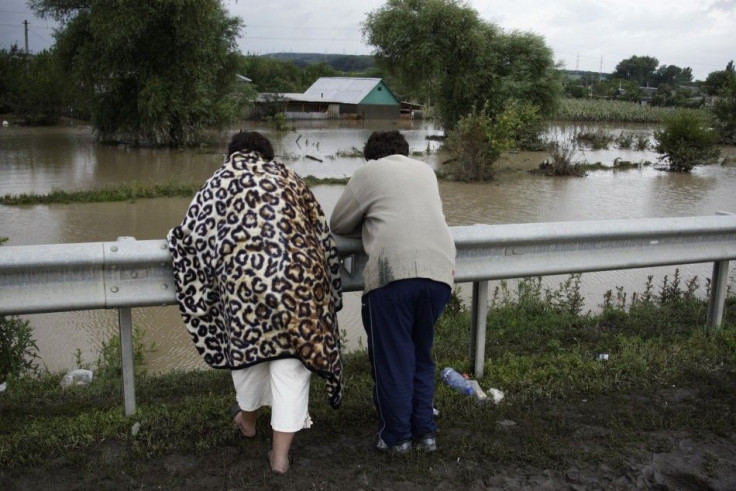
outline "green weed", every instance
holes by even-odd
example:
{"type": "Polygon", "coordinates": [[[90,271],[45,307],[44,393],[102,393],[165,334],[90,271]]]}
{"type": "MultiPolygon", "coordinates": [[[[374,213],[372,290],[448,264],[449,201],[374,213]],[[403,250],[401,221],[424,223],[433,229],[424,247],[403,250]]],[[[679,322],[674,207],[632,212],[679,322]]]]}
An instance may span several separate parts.
{"type": "MultiPolygon", "coordinates": [[[[705,331],[706,304],[694,295],[695,281],[683,281],[677,272],[657,287],[650,278],[642,291],[628,294],[618,287],[605,295],[600,313],[585,311],[579,288],[580,275],[572,275],[554,288],[545,288],[538,277],[502,284],[492,294],[487,321],[485,366],[481,386],[498,388],[507,395],[499,406],[480,406],[437,381],[434,405],[440,410],[441,450],[436,458],[412,455],[397,464],[367,450],[375,425],[370,364],[365,350],[344,355],[346,380],[344,405],[337,412],[329,407],[321,378],[312,376],[310,410],[316,428],[299,434],[298,445],[303,449],[341,448],[330,455],[330,465],[349,466],[360,460],[368,480],[377,478],[431,484],[436,471],[452,461],[473,470],[473,479],[458,478],[466,485],[491,474],[496,465],[524,463],[542,468],[559,468],[580,462],[622,466],[644,440],[649,448],[661,445],[651,433],[663,430],[729,435],[736,426],[734,373],[736,368],[736,299],[728,298],[725,317],[727,322],[718,332],[705,331]],[[668,394],[681,389],[696,396],[677,403],[668,402],[668,394]],[[608,354],[605,362],[598,355],[608,354]]],[[[0,468],[16,473],[62,459],[70,466],[100,475],[137,475],[149,460],[171,455],[208,455],[236,451],[246,474],[256,472],[267,446],[267,437],[245,444],[233,426],[227,409],[234,399],[231,378],[227,370],[205,370],[136,377],[138,412],[128,419],[122,415],[119,376],[100,377],[87,387],[59,388],[59,375],[47,374],[15,380],[0,399],[0,468]],[[99,464],[107,444],[122,452],[112,467],[99,464]]],[[[436,325],[434,352],[437,373],[446,365],[472,374],[469,352],[470,312],[456,295],[436,325]]],[[[269,413],[265,410],[256,423],[259,434],[269,434],[269,413]]],[[[317,467],[318,453],[309,452],[317,467]]]]}

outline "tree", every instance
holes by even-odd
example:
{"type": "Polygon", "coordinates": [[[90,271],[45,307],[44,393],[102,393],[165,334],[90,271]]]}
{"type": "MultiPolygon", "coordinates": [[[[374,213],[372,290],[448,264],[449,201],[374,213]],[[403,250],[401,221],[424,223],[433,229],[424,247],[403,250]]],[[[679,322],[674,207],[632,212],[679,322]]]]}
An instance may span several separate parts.
{"type": "Polygon", "coordinates": [[[656,145],[655,150],[663,156],[659,159],[667,162],[669,170],[679,172],[690,172],[694,166],[712,164],[720,157],[720,151],[716,145],[717,134],[709,128],[707,124],[698,114],[684,110],[679,110],[666,120],[663,129],[655,132],[656,145]]]}
{"type": "Polygon", "coordinates": [[[736,75],[736,71],[734,68],[734,63],[732,59],[727,65],[725,70],[712,72],[709,74],[704,82],[704,86],[707,94],[712,96],[718,94],[723,89],[727,87],[730,80],[736,75]]]}
{"type": "Polygon", "coordinates": [[[20,85],[20,81],[27,64],[27,58],[17,45],[12,45],[10,50],[0,49],[0,112],[12,112],[15,95],[14,90],[20,85]]]}
{"type": "Polygon", "coordinates": [[[35,55],[27,55],[15,45],[8,51],[0,50],[0,111],[10,112],[26,124],[55,124],[70,104],[71,88],[53,52],[45,50],[35,55]]]}
{"type": "Polygon", "coordinates": [[[330,77],[344,75],[324,62],[314,64],[311,64],[304,68],[302,76],[302,85],[305,90],[321,77],[330,77]]]}
{"type": "Polygon", "coordinates": [[[644,86],[653,83],[654,78],[659,62],[656,58],[648,56],[637,56],[635,55],[618,63],[614,72],[611,78],[619,78],[636,81],[637,85],[644,86]]]}
{"type": "Polygon", "coordinates": [[[726,70],[726,76],[719,91],[714,99],[712,110],[714,119],[713,125],[718,134],[718,141],[723,144],[730,145],[736,145],[736,74],[733,70],[733,62],[730,63],[731,70],[726,70]]]}
{"type": "Polygon", "coordinates": [[[302,82],[303,74],[303,70],[292,61],[254,55],[249,55],[242,58],[239,63],[239,68],[243,75],[251,79],[258,92],[267,93],[300,92],[305,89],[302,82]]]}
{"type": "Polygon", "coordinates": [[[667,65],[669,66],[662,65],[657,70],[652,79],[653,86],[658,86],[662,84],[667,84],[675,86],[692,82],[692,70],[690,67],[682,68],[672,65],[667,65]]]}
{"type": "Polygon", "coordinates": [[[555,69],[552,53],[541,37],[532,34],[515,32],[507,35],[495,25],[481,20],[475,10],[456,0],[389,0],[384,6],[369,13],[363,27],[364,35],[372,46],[379,65],[398,80],[401,87],[421,96],[420,101],[434,103],[441,123],[447,131],[451,130],[463,116],[472,113],[474,107],[487,107],[487,116],[494,118],[502,111],[506,100],[515,98],[535,104],[543,114],[548,114],[553,110],[561,91],[560,75],[555,69]]]}
{"type": "Polygon", "coordinates": [[[51,16],[62,25],[56,36],[58,52],[69,75],[90,102],[92,122],[101,141],[126,141],[138,144],[169,145],[185,145],[195,143],[205,128],[225,125],[238,117],[246,96],[244,87],[237,85],[235,74],[236,60],[235,42],[242,25],[240,18],[230,18],[220,0],[130,0],[123,2],[111,2],[103,0],[29,0],[30,7],[41,17],[51,16]]]}
{"type": "Polygon", "coordinates": [[[701,106],[703,102],[702,98],[694,97],[694,91],[688,87],[678,87],[667,83],[663,83],[658,86],[656,91],[651,100],[652,106],[671,106],[696,108],[701,106]]]}

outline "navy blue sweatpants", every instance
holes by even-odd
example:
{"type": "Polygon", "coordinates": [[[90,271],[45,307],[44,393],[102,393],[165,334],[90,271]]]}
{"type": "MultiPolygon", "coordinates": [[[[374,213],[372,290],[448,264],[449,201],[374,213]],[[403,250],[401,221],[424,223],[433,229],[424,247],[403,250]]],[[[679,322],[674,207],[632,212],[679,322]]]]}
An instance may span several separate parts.
{"type": "Polygon", "coordinates": [[[367,336],[368,348],[374,379],[374,398],[379,420],[378,436],[390,445],[436,432],[432,405],[434,393],[435,365],[431,355],[434,333],[434,325],[450,298],[451,290],[450,285],[423,278],[413,278],[392,282],[383,287],[369,292],[362,297],[362,317],[367,336]]]}

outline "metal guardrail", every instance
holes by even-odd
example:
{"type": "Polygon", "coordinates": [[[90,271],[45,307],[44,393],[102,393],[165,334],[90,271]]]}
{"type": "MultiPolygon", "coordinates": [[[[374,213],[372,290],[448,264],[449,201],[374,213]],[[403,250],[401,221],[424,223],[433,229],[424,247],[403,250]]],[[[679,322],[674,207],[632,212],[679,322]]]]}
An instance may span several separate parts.
{"type": "MultiPolygon", "coordinates": [[[[456,283],[473,282],[471,349],[474,356],[476,378],[483,375],[488,280],[708,262],[714,262],[707,325],[715,328],[721,324],[725,302],[729,260],[736,259],[736,215],[722,214],[714,216],[695,217],[467,226],[451,228],[457,249],[456,283]]],[[[137,240],[127,237],[111,242],[0,247],[0,315],[119,308],[125,414],[135,413],[131,308],[175,304],[175,293],[171,260],[165,240],[137,240]]],[[[361,291],[363,286],[361,272],[366,261],[360,239],[337,237],[338,247],[343,258],[343,291],[361,291]]]]}

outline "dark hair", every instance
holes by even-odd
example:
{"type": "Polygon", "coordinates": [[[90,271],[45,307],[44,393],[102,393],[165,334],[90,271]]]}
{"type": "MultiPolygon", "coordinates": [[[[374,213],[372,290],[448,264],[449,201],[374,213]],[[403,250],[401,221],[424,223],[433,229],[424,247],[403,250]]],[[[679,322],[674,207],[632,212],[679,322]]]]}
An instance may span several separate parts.
{"type": "Polygon", "coordinates": [[[365,145],[363,153],[366,160],[373,160],[396,154],[407,156],[409,155],[409,146],[402,134],[395,130],[389,131],[377,131],[372,133],[365,145]]]}
{"type": "Polygon", "coordinates": [[[274,152],[271,144],[269,140],[259,133],[254,131],[249,131],[245,132],[241,131],[233,136],[228,148],[228,158],[234,153],[242,151],[245,152],[257,152],[264,159],[268,161],[273,160],[274,152]]]}

